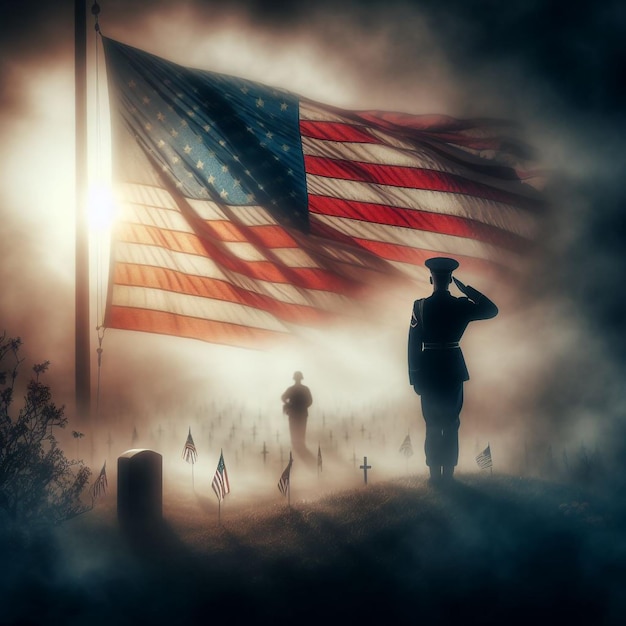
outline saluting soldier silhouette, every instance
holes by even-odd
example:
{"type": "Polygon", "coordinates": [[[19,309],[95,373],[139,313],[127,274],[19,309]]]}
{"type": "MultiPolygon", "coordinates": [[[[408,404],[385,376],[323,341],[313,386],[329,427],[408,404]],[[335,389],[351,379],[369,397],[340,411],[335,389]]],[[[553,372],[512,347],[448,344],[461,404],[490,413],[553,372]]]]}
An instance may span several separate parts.
{"type": "Polygon", "coordinates": [[[421,407],[426,426],[425,447],[426,464],[429,468],[431,481],[451,480],[458,461],[459,450],[458,435],[463,398],[463,384],[470,378],[459,342],[470,321],[494,318],[498,312],[497,306],[482,293],[452,277],[452,272],[460,266],[457,260],[444,257],[437,257],[426,260],[425,264],[431,274],[430,281],[433,286],[433,293],[429,297],[416,300],[413,306],[408,339],[408,362],[410,383],[421,398],[421,407]],[[452,280],[465,297],[453,297],[448,291],[452,280]]]}

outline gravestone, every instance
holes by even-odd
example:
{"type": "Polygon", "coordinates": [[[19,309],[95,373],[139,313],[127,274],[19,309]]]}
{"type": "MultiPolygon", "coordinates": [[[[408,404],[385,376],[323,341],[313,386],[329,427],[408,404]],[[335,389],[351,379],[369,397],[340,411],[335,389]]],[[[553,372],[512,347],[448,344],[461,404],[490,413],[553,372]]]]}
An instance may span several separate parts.
{"type": "Polygon", "coordinates": [[[118,492],[117,499],[118,519],[121,525],[145,527],[159,524],[162,520],[162,456],[157,452],[146,449],[131,449],[122,454],[118,459],[118,492]]]}
{"type": "Polygon", "coordinates": [[[364,483],[367,484],[367,471],[373,467],[367,463],[367,456],[364,456],[364,463],[360,467],[364,472],[364,483]]]}

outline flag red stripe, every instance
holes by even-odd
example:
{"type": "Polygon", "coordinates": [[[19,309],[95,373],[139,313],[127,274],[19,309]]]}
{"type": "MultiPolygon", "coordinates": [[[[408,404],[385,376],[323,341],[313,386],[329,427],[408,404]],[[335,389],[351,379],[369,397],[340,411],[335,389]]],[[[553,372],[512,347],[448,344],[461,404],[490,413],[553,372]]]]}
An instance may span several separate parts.
{"type": "Polygon", "coordinates": [[[243,289],[225,281],[207,277],[195,276],[165,268],[117,262],[114,268],[114,284],[161,289],[167,291],[225,301],[253,307],[270,313],[283,321],[299,324],[319,324],[330,321],[335,315],[314,307],[294,303],[282,302],[268,296],[243,289]]]}
{"type": "Polygon", "coordinates": [[[223,322],[189,317],[160,311],[134,308],[128,308],[111,305],[107,314],[107,327],[155,333],[202,340],[208,342],[243,347],[261,347],[279,337],[284,341],[290,336],[279,332],[223,322]]]}
{"type": "Polygon", "coordinates": [[[375,183],[379,184],[467,195],[527,208],[537,208],[538,203],[529,198],[507,192],[452,174],[431,170],[411,167],[339,160],[322,157],[305,155],[305,166],[307,173],[333,178],[375,183]]]}
{"type": "MultiPolygon", "coordinates": [[[[391,261],[395,261],[414,265],[423,266],[425,260],[433,256],[433,250],[428,250],[366,239],[361,239],[355,238],[355,242],[367,250],[391,261]]],[[[462,266],[471,271],[490,273],[497,267],[501,270],[509,270],[511,268],[501,267],[495,262],[477,258],[456,254],[455,258],[464,265],[462,266]]]]}
{"type": "Polygon", "coordinates": [[[300,120],[300,131],[302,135],[310,138],[342,142],[373,143],[380,143],[380,140],[362,128],[347,123],[323,121],[314,121],[300,120]]]}
{"type": "Polygon", "coordinates": [[[251,278],[277,283],[292,284],[298,287],[328,291],[349,291],[353,286],[348,281],[326,271],[315,268],[290,268],[267,261],[245,261],[234,256],[224,248],[206,238],[201,239],[193,234],[137,224],[126,223],[117,231],[117,241],[160,246],[174,251],[208,257],[229,270],[235,271],[251,278]]]}
{"type": "Polygon", "coordinates": [[[502,128],[498,128],[498,135],[485,133],[487,129],[492,132],[495,126],[510,126],[510,124],[500,124],[494,120],[485,120],[481,127],[476,124],[477,120],[468,121],[464,120],[456,120],[442,116],[415,116],[408,114],[391,114],[383,112],[356,112],[354,116],[370,125],[385,130],[391,133],[397,133],[404,137],[411,137],[425,141],[444,142],[477,150],[494,150],[505,151],[509,147],[514,148],[523,144],[517,140],[502,133],[502,128]]]}
{"type": "Polygon", "coordinates": [[[398,149],[413,153],[412,147],[421,150],[428,150],[437,158],[442,160],[452,166],[461,166],[469,171],[507,181],[519,182],[520,178],[531,178],[541,174],[540,172],[521,170],[519,165],[513,166],[504,165],[500,162],[478,158],[475,154],[455,145],[455,141],[441,142],[436,134],[421,133],[412,137],[405,132],[394,134],[384,128],[380,130],[380,136],[372,132],[365,135],[366,131],[359,127],[354,127],[344,122],[314,121],[304,121],[300,120],[300,128],[302,136],[312,139],[348,144],[353,143],[384,145],[391,147],[400,140],[401,144],[398,149]]]}
{"type": "Polygon", "coordinates": [[[495,119],[460,119],[441,114],[426,114],[418,115],[399,112],[374,110],[372,111],[357,111],[352,114],[356,117],[369,123],[390,128],[401,127],[405,130],[409,129],[434,132],[453,131],[457,133],[474,129],[483,133],[485,128],[496,129],[500,132],[504,128],[511,128],[515,126],[512,122],[495,119]]]}
{"type": "MultiPolygon", "coordinates": [[[[230,221],[222,220],[213,220],[203,222],[202,228],[207,230],[212,236],[220,241],[229,242],[250,242],[250,234],[249,227],[240,225],[230,221]]],[[[298,248],[297,244],[291,235],[285,231],[285,229],[277,225],[260,225],[254,227],[254,233],[255,243],[268,248],[298,248]]]]}
{"type": "MultiPolygon", "coordinates": [[[[395,133],[401,134],[403,140],[421,141],[426,143],[433,142],[440,143],[445,142],[476,150],[500,150],[503,144],[502,140],[490,137],[479,137],[465,136],[458,133],[432,132],[423,129],[413,130],[407,127],[399,127],[393,124],[380,124],[376,119],[369,125],[391,135],[395,133]]],[[[377,143],[381,142],[376,135],[367,130],[367,127],[340,121],[315,121],[300,119],[300,130],[302,135],[317,139],[345,142],[377,143]]]]}
{"type": "Polygon", "coordinates": [[[448,162],[449,166],[459,165],[480,175],[484,175],[505,181],[511,181],[516,184],[520,182],[520,178],[526,177],[531,178],[536,173],[525,172],[521,173],[518,166],[508,166],[496,161],[481,160],[474,155],[456,147],[436,140],[434,137],[432,141],[424,142],[432,152],[435,157],[448,162]]]}
{"type": "Polygon", "coordinates": [[[475,239],[502,247],[520,250],[529,245],[528,241],[519,236],[489,225],[460,217],[410,209],[406,209],[377,204],[346,200],[312,195],[309,199],[309,210],[313,213],[339,217],[343,217],[375,223],[409,228],[419,230],[475,239]]]}

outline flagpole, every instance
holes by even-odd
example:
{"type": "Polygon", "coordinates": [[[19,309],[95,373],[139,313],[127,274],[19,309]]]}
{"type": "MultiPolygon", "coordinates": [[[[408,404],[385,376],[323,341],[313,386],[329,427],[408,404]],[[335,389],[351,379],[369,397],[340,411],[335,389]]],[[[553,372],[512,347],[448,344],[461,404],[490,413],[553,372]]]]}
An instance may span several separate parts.
{"type": "Polygon", "coordinates": [[[87,206],[87,105],[86,0],[75,0],[75,282],[75,391],[76,413],[79,419],[91,426],[90,368],[89,349],[90,338],[89,325],[89,260],[87,206]]]}

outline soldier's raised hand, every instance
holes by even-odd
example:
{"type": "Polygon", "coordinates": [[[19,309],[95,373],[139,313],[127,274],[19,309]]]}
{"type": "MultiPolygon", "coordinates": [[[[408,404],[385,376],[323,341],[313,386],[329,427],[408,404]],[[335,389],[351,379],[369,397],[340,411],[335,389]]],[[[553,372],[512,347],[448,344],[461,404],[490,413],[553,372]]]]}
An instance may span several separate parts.
{"type": "Polygon", "coordinates": [[[464,284],[455,277],[452,277],[453,280],[457,287],[463,294],[467,295],[467,289],[465,284],[464,284]]]}

